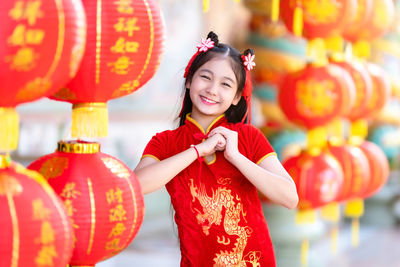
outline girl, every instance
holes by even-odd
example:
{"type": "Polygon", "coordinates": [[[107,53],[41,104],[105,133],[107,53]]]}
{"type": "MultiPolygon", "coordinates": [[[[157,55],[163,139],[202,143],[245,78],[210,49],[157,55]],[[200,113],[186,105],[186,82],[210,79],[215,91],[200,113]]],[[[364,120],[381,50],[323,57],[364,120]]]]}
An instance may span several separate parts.
{"type": "Polygon", "coordinates": [[[186,92],[180,116],[180,125],[177,129],[165,131],[155,135],[146,147],[141,160],[135,170],[144,194],[152,192],[165,185],[175,211],[175,219],[179,232],[181,255],[181,266],[275,266],[275,259],[272,245],[265,219],[263,215],[257,189],[272,201],[291,209],[296,207],[298,200],[295,184],[280,163],[270,144],[258,129],[248,124],[242,123],[248,118],[248,98],[251,94],[251,81],[249,72],[254,66],[252,50],[247,50],[243,56],[234,48],[218,42],[218,37],[211,31],[207,39],[203,41],[185,69],[185,79],[186,92]]]}

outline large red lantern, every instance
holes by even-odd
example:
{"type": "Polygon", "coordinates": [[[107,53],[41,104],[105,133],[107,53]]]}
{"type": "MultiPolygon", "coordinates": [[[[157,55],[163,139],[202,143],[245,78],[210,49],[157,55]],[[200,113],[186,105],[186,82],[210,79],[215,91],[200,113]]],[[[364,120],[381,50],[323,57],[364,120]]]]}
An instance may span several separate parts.
{"type": "Polygon", "coordinates": [[[85,15],[81,1],[77,0],[7,0],[0,3],[0,84],[0,124],[3,132],[0,136],[0,150],[11,150],[16,148],[18,139],[18,117],[12,109],[18,104],[35,100],[41,97],[50,95],[67,83],[76,73],[82,57],[85,43],[86,27],[85,15]]]}
{"type": "Polygon", "coordinates": [[[344,70],[337,66],[330,64],[323,66],[315,66],[309,63],[305,68],[297,72],[286,74],[280,87],[278,98],[280,106],[287,118],[291,121],[301,126],[308,128],[312,128],[326,124],[334,118],[339,117],[347,113],[353,101],[354,85],[351,78],[346,79],[342,78],[348,74],[344,70]]]}
{"type": "Polygon", "coordinates": [[[364,197],[366,198],[373,195],[383,187],[387,180],[389,176],[389,165],[388,160],[384,153],[380,147],[373,143],[368,141],[364,141],[360,146],[360,148],[364,153],[368,159],[370,168],[371,178],[370,182],[364,193],[364,197]]]}
{"type": "Polygon", "coordinates": [[[357,10],[356,15],[353,19],[352,22],[347,25],[344,29],[342,34],[345,39],[350,41],[352,42],[356,42],[358,38],[359,34],[359,31],[363,29],[368,20],[372,15],[373,9],[373,2],[377,0],[357,0],[357,10]]]}
{"type": "Polygon", "coordinates": [[[301,27],[301,25],[295,25],[300,23],[302,23],[303,32],[303,36],[309,39],[318,38],[323,38],[340,35],[343,29],[351,20],[355,16],[357,9],[357,0],[285,0],[280,2],[281,17],[288,29],[298,35],[296,28],[301,27]],[[302,13],[302,21],[298,21],[301,16],[299,13],[302,13]]]}
{"type": "Polygon", "coordinates": [[[98,262],[116,254],[128,246],[136,234],[142,222],[144,211],[143,196],[137,178],[127,166],[117,159],[99,151],[99,143],[73,142],[59,142],[58,149],[55,153],[47,155],[33,162],[28,168],[39,171],[47,180],[50,185],[63,201],[72,222],[75,234],[75,240],[73,254],[70,262],[71,266],[93,266],[98,262]]]}
{"type": "Polygon", "coordinates": [[[388,75],[383,68],[375,64],[371,63],[366,63],[366,67],[372,79],[372,88],[371,97],[368,102],[366,106],[366,111],[363,115],[366,117],[370,116],[375,115],[383,108],[389,99],[391,92],[391,83],[388,75]]]}
{"type": "Polygon", "coordinates": [[[69,262],[72,252],[73,236],[70,222],[62,203],[45,180],[39,173],[25,169],[24,167],[12,161],[6,156],[0,154],[0,224],[2,228],[0,232],[0,266],[9,266],[13,267],[20,266],[66,266],[69,262]]]}
{"type": "Polygon", "coordinates": [[[107,114],[106,101],[130,94],[145,84],[154,74],[159,66],[164,39],[162,16],[156,2],[151,0],[129,1],[107,1],[83,0],[87,18],[88,30],[85,54],[77,74],[66,86],[51,97],[57,100],[66,101],[74,104],[71,133],[72,137],[98,137],[107,136],[107,114]]]}
{"type": "Polygon", "coordinates": [[[333,156],[327,153],[321,153],[318,155],[312,155],[305,151],[285,161],[283,165],[293,179],[296,185],[299,198],[299,202],[298,207],[301,209],[317,208],[336,200],[341,190],[343,183],[343,173],[339,164],[333,156]]]}
{"type": "Polygon", "coordinates": [[[362,63],[355,60],[351,61],[340,60],[333,57],[331,61],[335,64],[345,69],[349,73],[351,77],[354,82],[355,88],[355,101],[350,110],[346,115],[349,119],[354,120],[360,119],[364,116],[367,109],[367,104],[371,97],[373,83],[368,71],[362,63]]]}
{"type": "Polygon", "coordinates": [[[341,190],[337,199],[339,201],[345,201],[354,198],[358,198],[363,197],[363,194],[370,182],[370,173],[368,160],[364,154],[361,149],[355,146],[346,145],[332,145],[332,144],[328,146],[328,151],[337,159],[341,166],[343,171],[344,177],[344,181],[342,190],[341,190]]]}

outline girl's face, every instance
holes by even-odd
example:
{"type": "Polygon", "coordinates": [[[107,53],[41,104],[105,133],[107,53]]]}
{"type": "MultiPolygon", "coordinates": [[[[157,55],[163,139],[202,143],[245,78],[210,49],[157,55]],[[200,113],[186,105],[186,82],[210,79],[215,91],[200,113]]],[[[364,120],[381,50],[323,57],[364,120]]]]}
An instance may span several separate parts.
{"type": "Polygon", "coordinates": [[[190,96],[193,105],[192,108],[192,117],[210,117],[215,118],[225,113],[225,112],[232,104],[236,105],[239,101],[241,96],[237,94],[238,84],[229,59],[224,57],[216,57],[202,65],[194,74],[191,82],[186,82],[186,87],[189,88],[190,96]]]}

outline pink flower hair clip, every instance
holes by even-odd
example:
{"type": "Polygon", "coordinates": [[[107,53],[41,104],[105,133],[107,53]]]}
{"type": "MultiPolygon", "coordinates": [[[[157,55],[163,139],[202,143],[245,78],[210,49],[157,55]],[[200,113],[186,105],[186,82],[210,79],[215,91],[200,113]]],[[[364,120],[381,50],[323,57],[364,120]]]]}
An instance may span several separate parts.
{"type": "Polygon", "coordinates": [[[244,66],[246,67],[248,71],[252,70],[256,64],[255,65],[254,58],[255,60],[255,55],[253,55],[250,53],[249,52],[246,56],[242,56],[244,66]]]}
{"type": "Polygon", "coordinates": [[[197,46],[199,52],[205,52],[214,47],[214,41],[213,41],[209,38],[205,39],[202,39],[201,43],[198,45],[197,46]]]}

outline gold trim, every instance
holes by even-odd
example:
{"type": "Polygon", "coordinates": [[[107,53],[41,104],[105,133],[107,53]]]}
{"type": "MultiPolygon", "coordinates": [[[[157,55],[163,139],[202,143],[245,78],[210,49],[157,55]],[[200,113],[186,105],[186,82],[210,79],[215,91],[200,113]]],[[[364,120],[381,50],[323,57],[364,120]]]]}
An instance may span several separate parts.
{"type": "Polygon", "coordinates": [[[85,108],[107,108],[107,103],[101,102],[85,102],[83,103],[77,103],[73,104],[72,108],[74,109],[85,108]]]}
{"type": "Polygon", "coordinates": [[[188,113],[186,116],[186,120],[187,119],[199,128],[203,134],[207,134],[214,125],[223,117],[225,117],[225,114],[223,114],[214,119],[210,125],[208,127],[206,131],[204,131],[204,130],[200,124],[194,119],[190,116],[191,114],[192,113],[188,113]]]}
{"type": "Polygon", "coordinates": [[[141,159],[145,158],[146,157],[150,157],[156,159],[158,161],[160,161],[158,158],[150,154],[146,154],[142,156],[141,159]]]}
{"type": "Polygon", "coordinates": [[[6,194],[9,209],[12,222],[13,233],[12,250],[11,267],[16,267],[18,266],[19,256],[20,236],[17,216],[14,202],[11,194],[7,193],[6,194]]]}
{"type": "Polygon", "coordinates": [[[0,169],[4,169],[8,167],[8,165],[9,167],[11,163],[11,159],[9,155],[10,154],[4,154],[6,155],[0,154],[0,169]]]}
{"type": "Polygon", "coordinates": [[[206,158],[207,157],[203,157],[205,162],[207,165],[211,165],[211,164],[215,163],[217,156],[216,158],[216,153],[214,153],[212,154],[213,158],[209,163],[206,158]]]}
{"type": "Polygon", "coordinates": [[[97,0],[96,20],[96,51],[95,60],[96,64],[95,79],[95,83],[98,84],[100,79],[100,75],[101,53],[101,33],[102,29],[101,25],[102,19],[101,21],[102,15],[102,0],[97,0]]]}
{"type": "Polygon", "coordinates": [[[87,255],[89,255],[91,252],[92,247],[94,239],[95,229],[95,225],[96,221],[95,214],[96,211],[95,206],[95,202],[92,184],[90,178],[87,178],[87,180],[89,191],[90,204],[91,208],[91,214],[90,212],[91,218],[91,227],[89,243],[87,251],[87,255]]]}
{"type": "Polygon", "coordinates": [[[277,156],[277,153],[275,152],[271,152],[269,153],[264,156],[259,160],[258,160],[256,164],[260,164],[262,161],[268,157],[273,156],[277,156]]]}
{"type": "Polygon", "coordinates": [[[50,77],[54,72],[59,63],[63,49],[64,42],[65,36],[65,16],[61,0],[55,0],[57,11],[59,23],[58,24],[58,31],[57,46],[56,51],[53,62],[49,69],[49,70],[46,75],[46,79],[50,79],[50,77]]]}
{"type": "Polygon", "coordinates": [[[92,154],[100,152],[100,144],[98,143],[84,143],[77,141],[59,141],[58,144],[57,151],[60,152],[68,153],[85,154],[92,154]]]}

